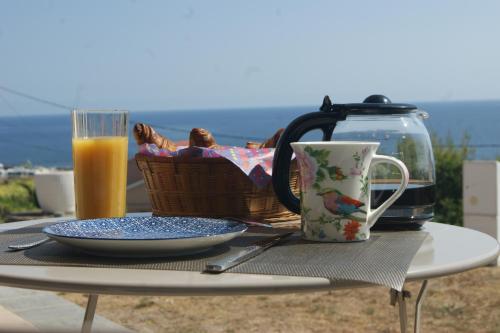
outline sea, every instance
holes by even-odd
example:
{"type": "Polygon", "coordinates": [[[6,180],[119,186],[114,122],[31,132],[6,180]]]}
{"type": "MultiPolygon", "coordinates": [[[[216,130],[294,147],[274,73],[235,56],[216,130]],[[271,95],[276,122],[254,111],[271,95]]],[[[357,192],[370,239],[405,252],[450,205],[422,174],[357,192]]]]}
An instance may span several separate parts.
{"type": "MultiPolygon", "coordinates": [[[[220,145],[243,145],[248,141],[259,141],[272,135],[278,128],[285,127],[295,118],[306,113],[319,110],[317,106],[298,106],[294,107],[230,108],[225,109],[166,111],[130,111],[130,123],[141,122],[153,125],[162,134],[175,141],[187,140],[191,129],[195,127],[202,127],[211,131],[220,145]]],[[[63,111],[52,115],[16,115],[0,116],[0,162],[5,166],[13,166],[27,163],[38,166],[70,168],[72,163],[71,148],[71,113],[63,111]]],[[[450,139],[457,144],[461,143],[466,135],[470,138],[468,142],[472,149],[471,159],[496,159],[500,157],[500,101],[431,102],[414,103],[421,109],[426,111],[430,117],[424,122],[430,133],[434,133],[443,140],[450,139]]],[[[131,135],[129,145],[129,154],[131,158],[137,151],[137,147],[131,135]]],[[[7,114],[1,110],[0,114],[7,114]]]]}

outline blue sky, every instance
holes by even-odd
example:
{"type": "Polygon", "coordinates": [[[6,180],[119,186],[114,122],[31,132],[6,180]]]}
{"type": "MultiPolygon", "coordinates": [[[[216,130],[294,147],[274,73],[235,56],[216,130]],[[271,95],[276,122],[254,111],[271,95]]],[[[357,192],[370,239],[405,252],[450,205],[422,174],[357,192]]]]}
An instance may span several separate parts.
{"type": "MultiPolygon", "coordinates": [[[[394,101],[422,101],[500,99],[500,1],[330,1],[34,1],[0,0],[0,85],[67,105],[82,107],[126,108],[131,110],[224,108],[233,107],[315,105],[328,93],[338,102],[356,102],[373,93],[385,93],[394,101]]],[[[22,114],[58,113],[64,111],[28,101],[0,90],[0,115],[16,112],[22,114]]]]}

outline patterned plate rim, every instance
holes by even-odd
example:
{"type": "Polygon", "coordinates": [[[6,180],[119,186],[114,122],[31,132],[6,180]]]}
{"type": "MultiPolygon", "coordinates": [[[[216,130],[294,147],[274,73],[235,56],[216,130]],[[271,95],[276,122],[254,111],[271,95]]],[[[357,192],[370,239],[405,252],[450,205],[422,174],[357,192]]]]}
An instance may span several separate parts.
{"type": "Polygon", "coordinates": [[[131,217],[109,218],[104,218],[81,220],[71,220],[63,221],[46,226],[41,231],[50,237],[58,237],[63,238],[102,241],[157,241],[178,240],[201,239],[209,237],[220,237],[233,234],[240,234],[246,231],[249,227],[245,224],[237,221],[226,219],[211,218],[197,217],[174,216],[166,217],[145,216],[147,217],[131,217]],[[101,219],[110,220],[128,218],[154,219],[155,218],[161,219],[166,218],[172,218],[170,217],[181,218],[199,218],[219,222],[229,222],[235,224],[235,226],[240,228],[236,230],[208,235],[198,235],[182,237],[160,238],[125,238],[91,237],[73,236],[61,235],[50,230],[51,227],[58,225],[103,220],[101,219]]]}

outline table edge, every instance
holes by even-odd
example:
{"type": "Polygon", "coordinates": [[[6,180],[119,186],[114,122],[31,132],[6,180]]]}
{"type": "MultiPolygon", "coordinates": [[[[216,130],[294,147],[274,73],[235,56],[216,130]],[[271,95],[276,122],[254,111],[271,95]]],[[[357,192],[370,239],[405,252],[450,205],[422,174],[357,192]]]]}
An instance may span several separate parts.
{"type": "MultiPolygon", "coordinates": [[[[234,285],[226,286],[214,284],[210,284],[199,286],[184,286],[180,285],[172,286],[162,286],[128,285],[124,284],[118,286],[107,283],[92,281],[81,282],[71,281],[55,278],[48,279],[38,278],[30,278],[26,273],[22,277],[9,272],[9,266],[14,271],[33,269],[50,269],[55,273],[59,270],[63,271],[85,269],[85,267],[51,266],[9,265],[0,265],[5,269],[0,270],[0,285],[21,288],[64,292],[87,293],[118,295],[167,295],[174,296],[258,294],[283,293],[294,293],[335,289],[358,288],[376,286],[376,285],[362,282],[350,281],[343,282],[339,281],[332,282],[325,278],[301,277],[288,277],[272,275],[260,275],[229,273],[223,273],[227,275],[234,275],[240,278],[252,276],[252,282],[247,285],[234,285]],[[265,282],[273,281],[273,279],[278,279],[282,282],[274,282],[266,286],[265,282]],[[267,277],[260,281],[254,277],[267,277]]],[[[497,241],[490,235],[482,234],[496,241],[496,248],[478,257],[472,258],[460,265],[444,265],[433,270],[431,274],[418,271],[408,273],[406,282],[428,279],[456,274],[490,264],[497,258],[500,252],[500,247],[497,241]]],[[[116,268],[126,273],[146,271],[139,269],[116,268]]],[[[33,220],[32,224],[42,223],[39,220],[33,220]]],[[[0,228],[0,232],[14,228],[0,228]]],[[[174,271],[160,271],[167,275],[174,271]]],[[[105,270],[108,268],[91,268],[95,270],[105,270]]]]}

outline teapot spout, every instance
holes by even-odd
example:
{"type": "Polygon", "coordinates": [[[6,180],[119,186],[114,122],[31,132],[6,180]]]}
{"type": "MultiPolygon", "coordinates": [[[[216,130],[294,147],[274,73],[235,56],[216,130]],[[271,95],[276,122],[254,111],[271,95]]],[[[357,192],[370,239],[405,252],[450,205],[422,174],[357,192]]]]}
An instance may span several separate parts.
{"type": "Polygon", "coordinates": [[[429,118],[430,116],[428,112],[422,110],[418,110],[417,115],[420,119],[425,120],[429,118]]]}

